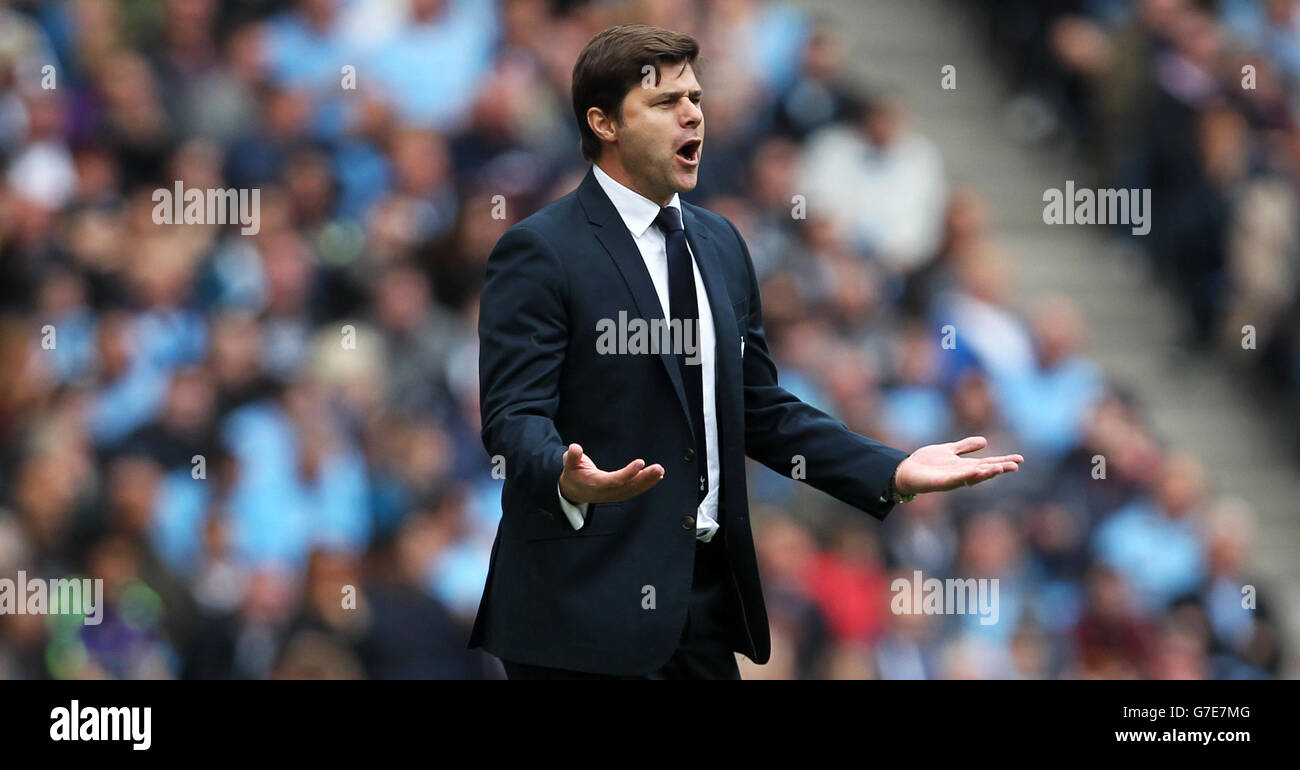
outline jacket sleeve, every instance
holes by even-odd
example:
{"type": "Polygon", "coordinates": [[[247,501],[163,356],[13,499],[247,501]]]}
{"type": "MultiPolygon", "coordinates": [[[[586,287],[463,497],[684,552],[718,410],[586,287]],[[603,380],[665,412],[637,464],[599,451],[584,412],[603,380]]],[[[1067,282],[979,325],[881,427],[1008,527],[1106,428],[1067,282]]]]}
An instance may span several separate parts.
{"type": "Polygon", "coordinates": [[[778,385],[776,368],[766,344],[757,279],[747,247],[735,227],[730,225],[746,261],[749,281],[749,313],[742,361],[744,384],[745,440],[746,455],[783,475],[790,475],[797,455],[802,457],[806,483],[879,519],[884,519],[894,505],[880,502],[898,465],[909,454],[852,432],[842,422],[803,402],[778,385]]]}
{"type": "Polygon", "coordinates": [[[562,457],[566,447],[554,424],[559,402],[559,382],[569,336],[565,276],[557,256],[539,234],[517,225],[503,235],[489,256],[479,312],[479,355],[481,436],[488,455],[504,457],[505,485],[502,502],[507,510],[525,505],[564,520],[556,485],[562,469],[562,457]]]}

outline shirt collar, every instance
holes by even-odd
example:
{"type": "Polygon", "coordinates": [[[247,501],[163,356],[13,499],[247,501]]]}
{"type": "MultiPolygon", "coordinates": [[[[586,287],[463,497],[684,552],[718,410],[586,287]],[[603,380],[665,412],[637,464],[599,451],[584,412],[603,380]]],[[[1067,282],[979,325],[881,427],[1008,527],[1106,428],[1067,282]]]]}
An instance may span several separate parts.
{"type": "MultiPolygon", "coordinates": [[[[635,238],[640,238],[653,223],[659,212],[660,208],[658,204],[613,179],[599,165],[593,164],[594,174],[599,184],[615,207],[626,226],[635,238]]],[[[673,197],[667,205],[681,210],[678,194],[674,193],[673,197]]]]}

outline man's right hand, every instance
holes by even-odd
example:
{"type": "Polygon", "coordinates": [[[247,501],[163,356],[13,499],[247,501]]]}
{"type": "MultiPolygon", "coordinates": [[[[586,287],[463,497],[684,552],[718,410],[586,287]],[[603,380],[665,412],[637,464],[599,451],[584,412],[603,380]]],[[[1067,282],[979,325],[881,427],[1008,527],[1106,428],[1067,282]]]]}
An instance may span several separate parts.
{"type": "Polygon", "coordinates": [[[563,456],[563,469],[559,479],[560,493],[569,501],[578,504],[619,502],[643,493],[662,479],[665,472],[661,465],[655,464],[647,467],[643,459],[636,459],[620,470],[609,472],[600,470],[583,452],[581,445],[571,443],[563,456]]]}

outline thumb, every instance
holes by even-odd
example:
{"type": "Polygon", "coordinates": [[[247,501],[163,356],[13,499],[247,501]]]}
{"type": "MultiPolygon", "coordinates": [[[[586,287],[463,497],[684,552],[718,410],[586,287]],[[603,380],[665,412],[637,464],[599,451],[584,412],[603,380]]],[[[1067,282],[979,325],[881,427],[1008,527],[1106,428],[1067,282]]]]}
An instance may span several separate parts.
{"type": "Polygon", "coordinates": [[[580,445],[574,443],[569,445],[563,457],[563,462],[565,469],[572,470],[577,470],[580,463],[583,457],[583,451],[580,445]]]}
{"type": "Polygon", "coordinates": [[[955,454],[962,455],[983,449],[987,446],[987,439],[981,436],[970,436],[953,443],[952,448],[955,454]]]}

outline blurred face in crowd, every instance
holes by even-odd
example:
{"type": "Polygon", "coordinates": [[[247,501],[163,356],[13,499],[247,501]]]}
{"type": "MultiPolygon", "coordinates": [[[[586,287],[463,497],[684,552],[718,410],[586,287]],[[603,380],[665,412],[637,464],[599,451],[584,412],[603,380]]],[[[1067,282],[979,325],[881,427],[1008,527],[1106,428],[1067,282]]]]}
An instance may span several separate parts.
{"type": "Polygon", "coordinates": [[[1188,10],[1179,17],[1174,27],[1176,46],[1183,55],[1202,66],[1210,66],[1217,56],[1221,43],[1217,24],[1214,18],[1203,12],[1188,10]]]}
{"type": "Polygon", "coordinates": [[[392,332],[403,333],[413,331],[428,311],[428,288],[424,275],[414,268],[403,266],[394,269],[386,273],[380,282],[376,298],[377,312],[380,320],[384,327],[392,332]]]}
{"type": "Polygon", "coordinates": [[[1178,453],[1170,458],[1159,486],[1158,495],[1162,507],[1168,515],[1177,519],[1195,508],[1205,499],[1206,491],[1203,466],[1195,456],[1185,453],[1178,453]]]}
{"type": "Polygon", "coordinates": [[[177,371],[171,381],[161,417],[162,422],[170,429],[177,432],[197,434],[210,425],[213,418],[214,402],[215,395],[212,382],[207,372],[194,368],[177,371]]]}
{"type": "Polygon", "coordinates": [[[149,528],[154,501],[161,478],[161,468],[154,460],[141,456],[117,458],[110,466],[107,489],[114,522],[121,532],[134,538],[144,536],[149,528]]]}
{"type": "Polygon", "coordinates": [[[412,20],[418,23],[426,23],[435,21],[441,16],[444,10],[444,5],[443,0],[414,0],[411,4],[411,16],[412,20]]]}
{"type": "Polygon", "coordinates": [[[1019,544],[1016,532],[1004,516],[997,513],[979,515],[968,524],[963,543],[963,562],[973,575],[994,576],[1006,574],[1018,559],[1019,544]]]}
{"type": "Polygon", "coordinates": [[[70,521],[76,493],[73,479],[60,466],[57,457],[46,454],[41,454],[28,459],[19,467],[14,495],[20,517],[27,532],[35,542],[43,546],[53,545],[63,533],[70,521]]]}
{"type": "Polygon", "coordinates": [[[1040,364],[1047,369],[1082,349],[1085,336],[1085,322],[1077,307],[1067,298],[1060,294],[1045,299],[1036,306],[1032,320],[1034,338],[1040,364]]]}
{"type": "Polygon", "coordinates": [[[210,352],[212,367],[219,387],[234,387],[256,377],[261,370],[262,329],[254,317],[247,313],[231,312],[215,319],[210,352]]]}
{"type": "Polygon", "coordinates": [[[1253,522],[1246,510],[1231,504],[1225,504],[1215,509],[1210,521],[1207,548],[1211,573],[1218,575],[1234,576],[1243,573],[1247,568],[1254,532],[1253,522]]]}
{"type": "Polygon", "coordinates": [[[821,29],[814,33],[804,53],[804,67],[808,77],[813,79],[826,80],[832,79],[840,69],[843,53],[841,45],[829,29],[821,29]]]}
{"type": "Polygon", "coordinates": [[[753,193],[755,197],[770,207],[784,209],[788,203],[794,185],[799,162],[799,146],[781,138],[764,143],[755,154],[752,171],[753,193]]]}
{"type": "Polygon", "coordinates": [[[866,134],[873,145],[882,149],[889,147],[901,132],[903,125],[903,118],[900,106],[891,101],[885,101],[873,107],[868,114],[865,123],[866,134]]]}
{"type": "Polygon", "coordinates": [[[451,162],[445,140],[434,132],[420,129],[400,129],[393,134],[391,145],[391,156],[397,180],[398,189],[411,195],[419,195],[436,190],[449,181],[451,169],[451,162]]]}
{"type": "Polygon", "coordinates": [[[661,205],[666,205],[675,193],[687,192],[695,188],[704,132],[701,104],[702,90],[690,64],[659,66],[658,81],[651,87],[635,86],[625,95],[622,106],[622,121],[617,121],[597,108],[589,110],[588,119],[592,129],[605,143],[600,165],[611,177],[661,205]]]}
{"type": "Polygon", "coordinates": [[[1121,620],[1130,614],[1130,601],[1127,587],[1119,574],[1107,568],[1097,568],[1090,573],[1088,584],[1088,602],[1093,616],[1104,621],[1116,621],[1121,620]]]}
{"type": "Polygon", "coordinates": [[[312,26],[319,30],[328,29],[334,17],[336,9],[336,0],[303,0],[299,5],[299,10],[312,26]]]}

